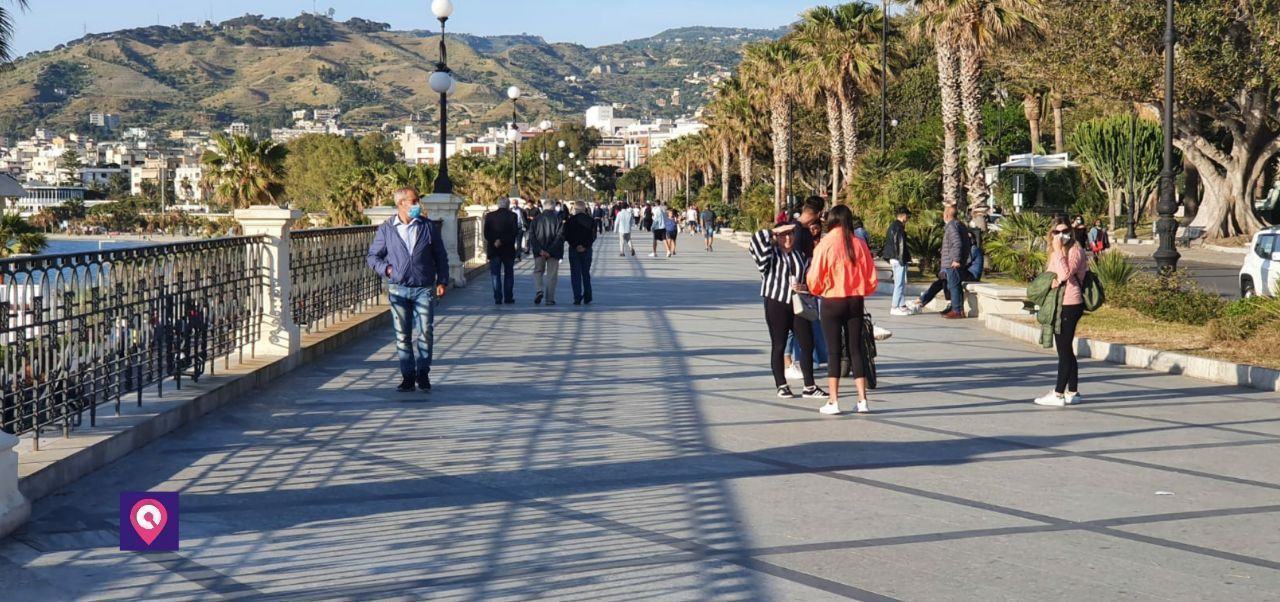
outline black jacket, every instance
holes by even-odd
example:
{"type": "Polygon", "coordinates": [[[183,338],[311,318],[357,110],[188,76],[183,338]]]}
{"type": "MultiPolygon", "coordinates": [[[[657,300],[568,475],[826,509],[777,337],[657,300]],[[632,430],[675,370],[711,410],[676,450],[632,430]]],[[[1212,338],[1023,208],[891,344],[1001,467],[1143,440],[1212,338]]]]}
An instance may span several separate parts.
{"type": "Polygon", "coordinates": [[[910,263],[911,259],[910,251],[907,242],[907,235],[903,223],[896,219],[890,225],[886,234],[885,245],[882,251],[882,257],[887,260],[898,260],[901,264],[906,265],[910,263]]]}
{"type": "Polygon", "coordinates": [[[518,222],[516,214],[509,209],[500,208],[485,215],[483,227],[483,235],[486,242],[486,252],[488,256],[495,256],[504,258],[514,256],[516,249],[516,239],[518,235],[518,222]],[[496,241],[502,241],[500,248],[493,245],[496,241]]]}
{"type": "Polygon", "coordinates": [[[591,249],[596,239],[596,231],[595,222],[593,218],[585,213],[580,213],[571,216],[568,223],[565,228],[564,237],[571,249],[581,245],[587,249],[591,249]]]}
{"type": "Polygon", "coordinates": [[[530,244],[532,253],[537,257],[544,251],[556,259],[563,259],[564,253],[564,223],[558,213],[553,211],[544,211],[535,221],[530,232],[530,244]]]}

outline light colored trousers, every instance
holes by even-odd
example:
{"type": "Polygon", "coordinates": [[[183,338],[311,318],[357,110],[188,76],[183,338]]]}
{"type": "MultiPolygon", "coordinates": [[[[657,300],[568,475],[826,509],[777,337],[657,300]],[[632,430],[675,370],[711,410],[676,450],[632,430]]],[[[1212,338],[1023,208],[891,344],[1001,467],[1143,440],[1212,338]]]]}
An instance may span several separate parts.
{"type": "Polygon", "coordinates": [[[899,308],[904,306],[905,300],[905,288],[907,284],[907,266],[901,263],[897,260],[890,260],[894,282],[892,289],[892,303],[891,308],[899,308]]]}
{"type": "Polygon", "coordinates": [[[535,277],[536,291],[544,294],[546,300],[555,300],[555,294],[557,285],[558,275],[561,260],[554,257],[545,258],[538,256],[534,258],[534,264],[533,273],[535,277]]]}

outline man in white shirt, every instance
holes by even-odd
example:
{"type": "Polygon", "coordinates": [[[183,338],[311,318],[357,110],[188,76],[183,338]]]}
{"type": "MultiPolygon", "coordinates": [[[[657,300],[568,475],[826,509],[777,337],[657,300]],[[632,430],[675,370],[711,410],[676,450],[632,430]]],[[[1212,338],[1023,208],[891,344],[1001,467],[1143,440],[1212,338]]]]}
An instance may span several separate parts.
{"type": "Polygon", "coordinates": [[[619,235],[619,240],[620,256],[625,257],[628,249],[630,250],[630,255],[634,257],[635,251],[631,239],[634,223],[634,215],[630,208],[624,205],[618,213],[616,219],[615,227],[619,235]]]}
{"type": "MultiPolygon", "coordinates": [[[[663,242],[665,248],[667,237],[666,220],[669,219],[666,205],[660,204],[653,209],[653,222],[652,226],[653,238],[653,242],[652,251],[648,257],[655,257],[659,242],[663,242]]],[[[669,247],[666,254],[670,255],[669,247]]]]}

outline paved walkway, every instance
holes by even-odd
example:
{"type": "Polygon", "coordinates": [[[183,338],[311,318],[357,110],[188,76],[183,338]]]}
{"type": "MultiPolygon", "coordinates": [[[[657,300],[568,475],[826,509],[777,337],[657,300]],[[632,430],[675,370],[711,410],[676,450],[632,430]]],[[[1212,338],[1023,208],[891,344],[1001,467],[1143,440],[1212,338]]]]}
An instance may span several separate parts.
{"type": "MultiPolygon", "coordinates": [[[[708,256],[685,234],[685,252],[670,260],[598,255],[595,306],[575,309],[563,277],[559,307],[533,308],[529,278],[521,276],[517,307],[496,309],[483,282],[452,296],[440,316],[436,391],[427,398],[391,392],[398,379],[389,336],[372,338],[294,373],[261,394],[209,416],[36,504],[33,522],[0,545],[0,579],[7,599],[565,600],[1080,599],[1274,600],[1280,598],[1280,404],[1272,394],[1084,362],[1085,406],[1063,410],[1039,408],[1025,401],[1047,390],[1055,364],[1049,355],[962,323],[926,316],[884,321],[897,335],[881,347],[882,389],[873,397],[876,416],[822,417],[814,401],[774,399],[756,282],[744,251],[727,243],[708,256]],[[181,552],[128,554],[115,549],[119,490],[181,490],[181,552]]],[[[879,296],[871,306],[883,316],[887,300],[879,296]]]]}

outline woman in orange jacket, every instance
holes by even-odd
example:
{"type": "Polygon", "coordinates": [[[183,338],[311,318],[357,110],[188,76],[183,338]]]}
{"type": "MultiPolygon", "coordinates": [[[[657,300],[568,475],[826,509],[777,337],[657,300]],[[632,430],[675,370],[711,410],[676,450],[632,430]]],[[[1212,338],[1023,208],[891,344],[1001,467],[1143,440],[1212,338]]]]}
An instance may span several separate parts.
{"type": "Polygon", "coordinates": [[[844,344],[850,344],[851,371],[858,392],[857,413],[869,413],[866,395],[866,379],[861,350],[859,343],[864,323],[864,297],[873,294],[879,285],[873,257],[866,243],[854,234],[853,215],[848,206],[836,205],[829,213],[828,234],[822,238],[815,249],[813,258],[807,274],[807,285],[810,293],[822,297],[821,327],[829,348],[828,372],[829,382],[829,402],[819,410],[828,415],[839,414],[839,380],[844,344]],[[842,334],[842,329],[849,333],[848,339],[842,334]]]}

